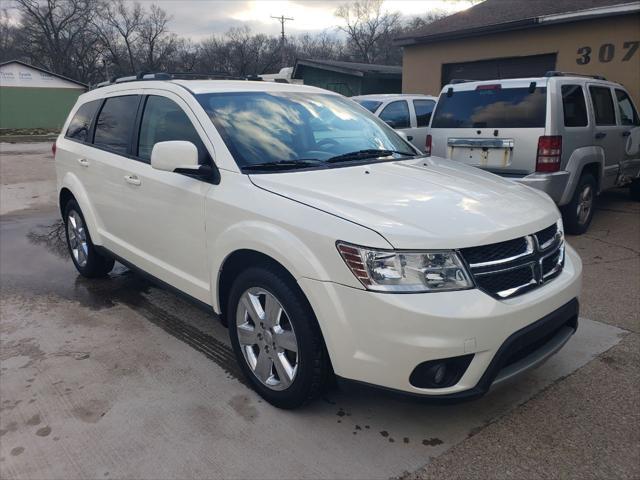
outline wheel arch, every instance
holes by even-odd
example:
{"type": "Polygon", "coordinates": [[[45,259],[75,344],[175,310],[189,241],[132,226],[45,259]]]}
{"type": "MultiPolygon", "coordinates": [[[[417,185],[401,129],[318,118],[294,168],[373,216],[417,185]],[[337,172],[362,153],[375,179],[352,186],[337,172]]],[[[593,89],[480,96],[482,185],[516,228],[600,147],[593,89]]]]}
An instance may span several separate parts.
{"type": "Polygon", "coordinates": [[[597,186],[597,191],[600,192],[604,170],[604,151],[601,147],[593,146],[581,147],[574,150],[565,169],[572,173],[568,185],[558,205],[564,205],[570,202],[581,177],[584,172],[588,172],[593,174],[596,180],[597,186]]]}
{"type": "Polygon", "coordinates": [[[64,209],[69,200],[75,200],[82,211],[89,233],[94,244],[99,245],[103,244],[100,236],[94,209],[93,209],[86,191],[77,177],[71,173],[67,173],[62,180],[60,184],[58,197],[59,207],[62,217],[64,214],[64,209]]]}

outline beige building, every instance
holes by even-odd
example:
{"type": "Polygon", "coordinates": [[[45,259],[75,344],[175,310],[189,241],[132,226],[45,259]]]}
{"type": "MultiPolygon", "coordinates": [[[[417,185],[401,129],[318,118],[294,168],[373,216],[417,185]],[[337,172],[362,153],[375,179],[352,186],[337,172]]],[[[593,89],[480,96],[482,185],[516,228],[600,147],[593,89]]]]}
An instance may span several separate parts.
{"type": "Polygon", "coordinates": [[[420,30],[396,39],[396,43],[404,47],[402,93],[424,93],[437,95],[443,86],[453,79],[485,80],[489,79],[540,76],[551,70],[602,76],[627,86],[636,104],[640,106],[640,1],[610,0],[487,0],[469,9],[442,19],[420,30]]]}

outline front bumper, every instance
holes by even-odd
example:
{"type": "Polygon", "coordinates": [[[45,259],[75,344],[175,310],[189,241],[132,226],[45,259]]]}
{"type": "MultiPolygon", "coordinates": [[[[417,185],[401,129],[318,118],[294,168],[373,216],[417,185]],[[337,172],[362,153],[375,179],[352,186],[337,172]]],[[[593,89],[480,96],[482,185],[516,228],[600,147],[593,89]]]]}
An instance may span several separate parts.
{"type": "Polygon", "coordinates": [[[560,204],[563,198],[566,189],[569,184],[570,176],[570,172],[566,171],[558,171],[560,172],[548,173],[535,173],[520,177],[506,177],[523,184],[542,191],[548,194],[553,199],[556,204],[560,204]]]}
{"type": "Polygon", "coordinates": [[[565,343],[572,333],[562,327],[577,318],[577,300],[581,285],[581,261],[571,247],[567,246],[565,267],[558,277],[535,290],[514,298],[499,301],[476,289],[463,291],[419,294],[392,294],[376,293],[327,282],[304,279],[298,280],[319,320],[335,373],[340,377],[417,395],[457,398],[482,394],[495,382],[504,380],[540,363],[565,343]],[[458,383],[446,388],[416,388],[408,379],[417,365],[427,361],[461,356],[473,353],[473,358],[458,383]],[[505,367],[505,346],[534,324],[540,325],[548,323],[558,328],[552,331],[552,337],[536,350],[505,367]]]}

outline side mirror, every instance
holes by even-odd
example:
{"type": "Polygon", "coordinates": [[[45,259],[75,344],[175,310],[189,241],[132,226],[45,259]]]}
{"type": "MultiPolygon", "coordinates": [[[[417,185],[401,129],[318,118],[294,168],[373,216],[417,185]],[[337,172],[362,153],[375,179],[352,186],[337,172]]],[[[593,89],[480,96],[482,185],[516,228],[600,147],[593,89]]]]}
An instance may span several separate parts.
{"type": "Polygon", "coordinates": [[[193,143],[186,141],[166,141],[156,143],[152,149],[151,158],[151,165],[154,169],[172,172],[179,170],[183,172],[190,171],[196,173],[200,170],[200,166],[198,162],[198,152],[196,147],[193,143]]]}

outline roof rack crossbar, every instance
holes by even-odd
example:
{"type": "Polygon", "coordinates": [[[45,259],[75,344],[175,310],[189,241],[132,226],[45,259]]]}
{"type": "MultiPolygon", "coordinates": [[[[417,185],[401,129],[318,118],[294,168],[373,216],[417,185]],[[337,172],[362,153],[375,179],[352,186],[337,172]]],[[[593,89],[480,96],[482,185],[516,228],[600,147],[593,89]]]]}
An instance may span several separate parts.
{"type": "Polygon", "coordinates": [[[557,71],[553,70],[551,71],[547,71],[544,76],[547,77],[553,77],[572,76],[590,78],[606,81],[607,80],[604,76],[600,75],[596,75],[582,74],[573,72],[569,72],[557,71]]]}

